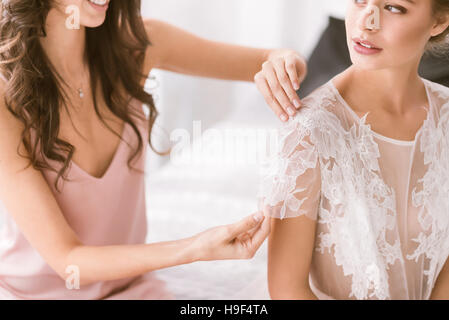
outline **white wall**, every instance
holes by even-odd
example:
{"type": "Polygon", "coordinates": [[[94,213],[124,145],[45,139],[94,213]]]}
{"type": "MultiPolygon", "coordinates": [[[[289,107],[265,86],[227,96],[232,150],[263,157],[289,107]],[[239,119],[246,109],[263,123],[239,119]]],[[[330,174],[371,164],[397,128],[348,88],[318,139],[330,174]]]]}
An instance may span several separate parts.
{"type": "Polygon", "coordinates": [[[311,50],[325,25],[328,15],[344,18],[345,9],[347,0],[212,0],[208,1],[200,0],[144,0],[142,7],[143,16],[161,19],[179,26],[199,35],[221,41],[226,41],[244,45],[268,47],[286,46],[293,47],[307,55],[311,50]]]}

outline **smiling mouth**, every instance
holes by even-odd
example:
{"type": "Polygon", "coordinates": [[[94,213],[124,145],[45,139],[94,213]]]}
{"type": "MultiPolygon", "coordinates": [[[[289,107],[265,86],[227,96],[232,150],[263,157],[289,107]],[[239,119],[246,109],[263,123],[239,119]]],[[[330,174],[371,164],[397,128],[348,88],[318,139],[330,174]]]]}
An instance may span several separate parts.
{"type": "Polygon", "coordinates": [[[108,4],[108,0],[88,0],[89,2],[98,6],[104,6],[108,4]]]}

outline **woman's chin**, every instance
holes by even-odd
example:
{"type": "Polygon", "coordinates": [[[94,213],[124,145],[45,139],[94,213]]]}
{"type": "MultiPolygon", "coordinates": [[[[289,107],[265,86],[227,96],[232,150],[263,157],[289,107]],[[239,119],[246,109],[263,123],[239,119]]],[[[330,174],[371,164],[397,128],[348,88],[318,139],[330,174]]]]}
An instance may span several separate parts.
{"type": "Polygon", "coordinates": [[[351,55],[351,59],[353,66],[360,70],[364,70],[369,71],[384,69],[389,67],[384,61],[380,61],[383,59],[378,59],[371,56],[365,56],[361,57],[356,54],[355,56],[351,55]]]}
{"type": "Polygon", "coordinates": [[[373,71],[383,69],[385,68],[382,66],[377,65],[373,64],[369,64],[356,62],[354,64],[353,62],[353,67],[359,70],[368,71],[373,71]]]}
{"type": "Polygon", "coordinates": [[[84,1],[84,6],[82,12],[82,16],[86,17],[85,18],[82,24],[86,27],[93,28],[95,28],[101,26],[104,22],[106,18],[107,8],[106,11],[99,11],[96,9],[92,8],[91,3],[90,5],[89,1],[84,1]]]}
{"type": "Polygon", "coordinates": [[[87,28],[95,28],[99,27],[104,24],[105,18],[101,19],[91,19],[87,21],[81,23],[81,25],[82,25],[87,28]]]}

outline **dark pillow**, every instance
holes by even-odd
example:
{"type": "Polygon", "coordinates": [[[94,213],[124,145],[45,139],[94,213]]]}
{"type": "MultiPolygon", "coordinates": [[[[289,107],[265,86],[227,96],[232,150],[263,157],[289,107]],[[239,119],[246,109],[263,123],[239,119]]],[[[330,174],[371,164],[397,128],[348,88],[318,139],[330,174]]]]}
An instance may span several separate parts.
{"type": "MultiPolygon", "coordinates": [[[[332,78],[352,65],[346,40],[345,21],[337,18],[330,17],[328,25],[321,37],[308,62],[308,75],[298,91],[299,97],[305,97],[315,89],[324,84],[332,78]]],[[[430,55],[425,55],[420,65],[419,72],[422,77],[449,87],[449,58],[437,57],[430,55]]]]}

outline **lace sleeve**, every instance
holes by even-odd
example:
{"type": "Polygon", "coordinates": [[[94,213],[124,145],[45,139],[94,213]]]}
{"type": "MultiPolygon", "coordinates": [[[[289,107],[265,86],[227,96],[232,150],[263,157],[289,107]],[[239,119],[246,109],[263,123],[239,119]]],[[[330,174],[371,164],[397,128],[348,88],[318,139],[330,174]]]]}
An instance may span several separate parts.
{"type": "Polygon", "coordinates": [[[303,107],[294,118],[280,127],[278,138],[278,142],[274,152],[268,163],[263,169],[258,196],[259,211],[264,211],[265,215],[279,219],[290,218],[305,215],[311,219],[316,220],[318,215],[318,206],[320,197],[321,181],[320,167],[318,159],[318,153],[315,146],[312,142],[314,129],[313,110],[307,107],[303,107]]]}

